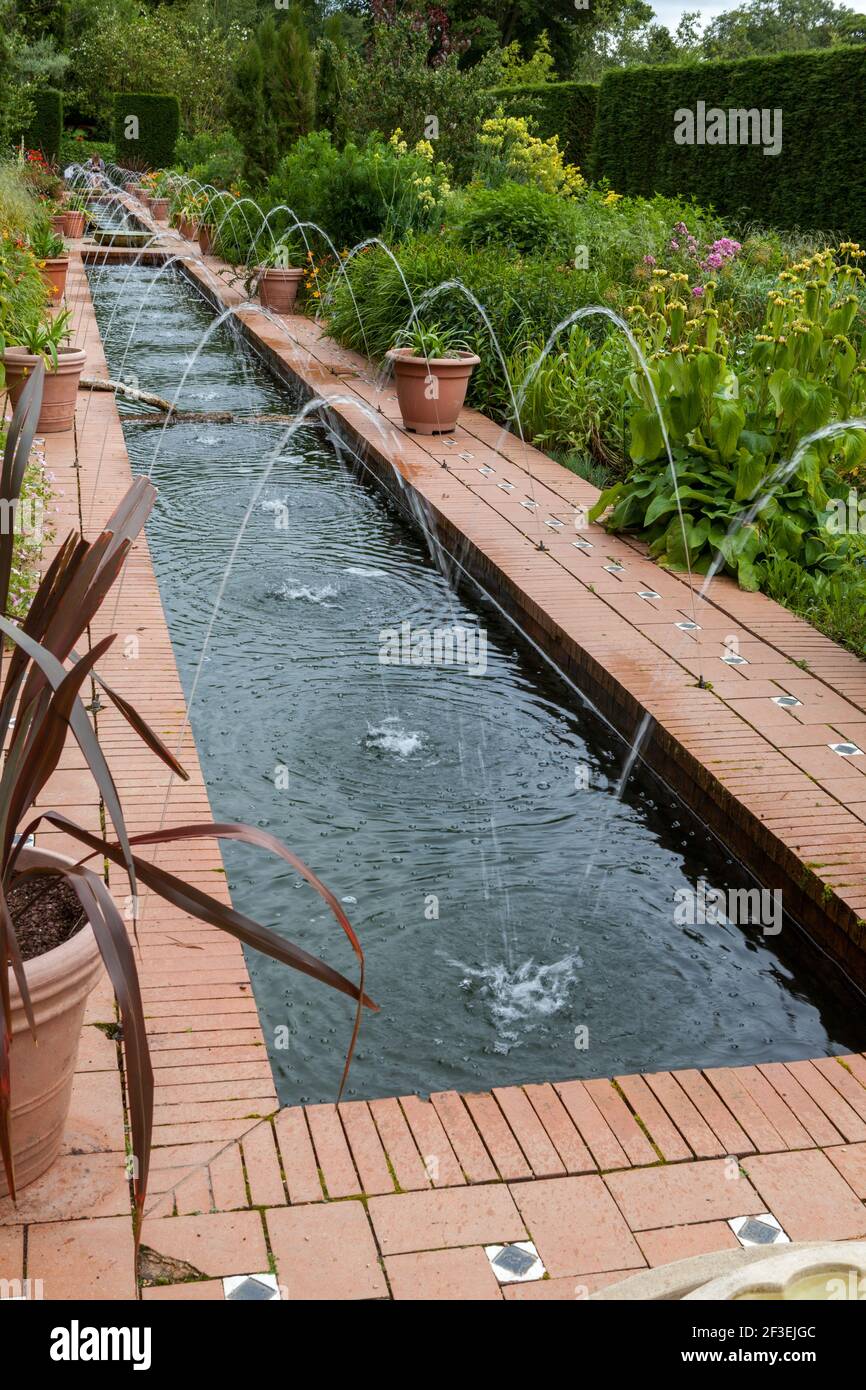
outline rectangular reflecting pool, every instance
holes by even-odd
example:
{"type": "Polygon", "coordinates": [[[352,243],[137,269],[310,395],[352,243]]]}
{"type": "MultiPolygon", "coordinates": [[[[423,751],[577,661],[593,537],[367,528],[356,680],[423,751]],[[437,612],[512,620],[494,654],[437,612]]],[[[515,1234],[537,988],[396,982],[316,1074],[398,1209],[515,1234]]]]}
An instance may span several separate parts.
{"type": "MultiPolygon", "coordinates": [[[[620,799],[615,792],[629,751],[474,585],[453,592],[422,536],[364,476],[345,467],[323,429],[305,424],[280,448],[286,425],[245,420],[154,425],[121,406],[130,459],[160,488],[149,540],[214,814],[264,827],[285,840],[340,897],[366,951],[369,992],[382,1011],[365,1017],[346,1096],[371,1097],[683,1067],[788,1060],[865,1047],[862,997],[786,919],[778,934],[712,919],[710,896],[757,886],[699,822],[637,764],[620,799]],[[238,542],[251,500],[273,464],[238,542]]],[[[173,269],[110,267],[89,272],[110,371],[196,412],[293,413],[299,404],[173,269]]],[[[353,1022],[349,1000],[252,953],[250,972],[282,1104],[334,1099],[353,1022]]],[[[324,905],[286,865],[227,842],[223,849],[234,904],[354,977],[355,959],[324,905]]]]}

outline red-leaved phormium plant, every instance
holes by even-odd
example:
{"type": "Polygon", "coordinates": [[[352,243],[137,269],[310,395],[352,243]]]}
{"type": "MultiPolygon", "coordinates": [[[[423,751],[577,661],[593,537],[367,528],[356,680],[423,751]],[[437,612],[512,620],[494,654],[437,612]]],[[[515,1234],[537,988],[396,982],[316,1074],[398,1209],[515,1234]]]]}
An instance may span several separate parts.
{"type": "MultiPolygon", "coordinates": [[[[137,1240],[146,1193],[151,1145],[154,1085],[133,944],[103,877],[87,861],[107,859],[125,872],[134,904],[140,883],[174,906],[349,996],[357,1006],[343,1074],[344,1084],[359,1030],[362,1007],[377,1008],[364,993],[364,959],[360,943],[337,898],[304,863],[270,833],[237,822],[187,824],[129,836],[117,789],[79,693],[87,682],[94,682],[153,753],[181,778],[188,777],[176,758],[127,701],[100,677],[96,665],[118,634],[106,636],[81,655],[77,653],[151,511],[157,491],[147,479],[136,479],[98,536],[90,542],[73,531],[59,547],[38,586],[22,624],[7,617],[15,528],[4,524],[0,540],[0,730],[6,750],[0,782],[0,1148],[9,1191],[15,1197],[11,1124],[11,977],[15,979],[31,1029],[34,1025],[25,969],[9,904],[10,893],[23,881],[44,878],[44,894],[57,891],[58,875],[73,889],[90,924],[116,995],[122,1020],[133,1162],[131,1166],[137,1240]],[[293,867],[325,901],[360,962],[357,985],[313,955],[175,875],[135,854],[135,847],[204,837],[232,838],[268,850],[293,867]],[[80,749],[101,796],[114,838],[90,832],[63,813],[34,805],[57,767],[70,730],[80,749]],[[84,846],[78,863],[30,848],[23,866],[20,849],[45,822],[63,831],[84,846]]],[[[17,503],[40,409],[44,369],[41,362],[25,386],[7,433],[0,477],[0,507],[7,518],[17,503]]]]}

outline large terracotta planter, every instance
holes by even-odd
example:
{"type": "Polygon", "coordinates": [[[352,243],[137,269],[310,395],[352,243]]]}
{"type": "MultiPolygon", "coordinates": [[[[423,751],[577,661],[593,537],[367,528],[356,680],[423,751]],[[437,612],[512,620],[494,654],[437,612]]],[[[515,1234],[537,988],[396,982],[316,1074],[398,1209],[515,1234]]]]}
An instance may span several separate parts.
{"type": "MultiPolygon", "coordinates": [[[[79,380],[86,360],[86,353],[82,348],[62,347],[58,349],[58,367],[56,371],[46,367],[44,379],[42,403],[36,429],[40,434],[60,432],[71,429],[73,425],[79,380]]],[[[7,388],[14,408],[26,381],[39,359],[22,347],[10,347],[5,350],[3,357],[7,388]]]]}
{"type": "Polygon", "coordinates": [[[167,221],[169,202],[168,198],[153,198],[151,202],[150,208],[153,218],[158,221],[167,221]]]}
{"type": "MultiPolygon", "coordinates": [[[[16,1186],[19,1190],[47,1171],[60,1152],[68,1113],[86,1001],[103,969],[92,928],[87,923],[76,935],[63,944],[25,963],[25,970],[35,1021],[37,1043],[33,1040],[13,973],[9,970],[12,1021],[11,1060],[11,1128],[16,1186]]],[[[32,852],[23,849],[19,861],[23,869],[32,861],[32,852]]],[[[0,1162],[0,1197],[8,1193],[3,1166],[0,1162]]],[[[58,863],[70,861],[53,854],[58,863]]]]}
{"type": "Polygon", "coordinates": [[[198,232],[198,223],[192,220],[182,216],[179,223],[179,230],[182,237],[188,240],[197,240],[198,232]]]}
{"type": "Polygon", "coordinates": [[[282,314],[287,314],[292,312],[301,279],[304,272],[299,268],[271,268],[262,270],[258,284],[258,292],[262,306],[282,314]]]}
{"type": "Polygon", "coordinates": [[[68,210],[63,213],[64,234],[71,239],[76,239],[83,236],[85,225],[85,215],[82,211],[74,210],[68,210]]]}
{"type": "Polygon", "coordinates": [[[62,235],[65,231],[65,212],[59,212],[52,215],[51,223],[52,231],[57,235],[62,235]]]}
{"type": "Polygon", "coordinates": [[[198,224],[197,233],[197,239],[202,255],[206,256],[211,254],[215,240],[216,234],[215,228],[212,224],[203,222],[198,224]]]}
{"type": "Polygon", "coordinates": [[[63,295],[65,290],[69,261],[68,256],[64,256],[47,258],[40,267],[40,274],[54,301],[59,302],[63,295]]]}
{"type": "Polygon", "coordinates": [[[469,380],[480,359],[470,352],[461,352],[450,358],[430,359],[414,356],[408,348],[390,349],[387,355],[394,369],[397,396],[405,429],[423,434],[449,433],[453,431],[464,403],[469,380]]]}

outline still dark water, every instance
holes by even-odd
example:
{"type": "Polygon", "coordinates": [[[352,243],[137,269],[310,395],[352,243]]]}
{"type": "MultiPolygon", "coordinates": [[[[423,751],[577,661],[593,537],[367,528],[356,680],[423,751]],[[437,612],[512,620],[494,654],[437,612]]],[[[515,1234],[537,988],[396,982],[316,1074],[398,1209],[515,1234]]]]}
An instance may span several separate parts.
{"type": "MultiPolygon", "coordinates": [[[[679,804],[642,775],[633,775],[621,803],[614,794],[626,749],[476,591],[455,598],[418,538],[387,501],[344,469],[322,432],[305,427],[285,447],[253,512],[228,580],[190,715],[215,815],[267,827],[298,852],[341,898],[366,950],[369,992],[382,1010],[364,1021],[348,1093],[366,1097],[674,1067],[799,1058],[865,1045],[861,998],[787,926],[775,939],[732,925],[680,925],[675,919],[675,894],[704,879],[718,889],[749,885],[741,870],[679,804]],[[380,664],[380,633],[408,622],[415,628],[482,628],[487,636],[486,669],[380,664]]],[[[284,429],[264,424],[174,424],[165,431],[127,420],[126,439],[135,470],[152,472],[161,494],[148,533],[177,658],[188,698],[219,586],[247,506],[284,429]]],[[[90,273],[99,317],[112,372],[134,373],[143,388],[171,398],[215,316],[190,286],[168,270],[113,268],[90,273]]],[[[334,1099],[353,1016],[350,1001],[268,960],[250,956],[252,978],[282,1103],[334,1099]]],[[[287,867],[263,854],[227,843],[223,848],[235,905],[354,976],[354,957],[324,905],[287,867]]],[[[291,411],[297,403],[222,326],[194,359],[179,400],[189,410],[291,411]]]]}

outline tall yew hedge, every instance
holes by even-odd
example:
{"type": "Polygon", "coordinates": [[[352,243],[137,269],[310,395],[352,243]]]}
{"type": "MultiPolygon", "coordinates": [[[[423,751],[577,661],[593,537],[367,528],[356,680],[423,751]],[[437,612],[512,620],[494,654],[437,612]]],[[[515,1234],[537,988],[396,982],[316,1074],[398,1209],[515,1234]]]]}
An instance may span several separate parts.
{"type": "Polygon", "coordinates": [[[59,153],[63,129],[63,98],[60,90],[45,88],[32,93],[33,115],[28,128],[24,135],[25,143],[28,148],[40,150],[47,159],[55,160],[59,153]]]}
{"type": "Polygon", "coordinates": [[[617,192],[636,195],[692,195],[702,204],[711,203],[722,213],[781,227],[831,231],[866,242],[866,166],[863,113],[866,88],[866,47],[849,47],[817,52],[801,52],[729,62],[635,68],[607,73],[600,85],[592,165],[594,178],[606,177],[617,192]],[[778,156],[765,156],[760,146],[722,145],[679,145],[674,142],[674,113],[681,108],[695,109],[699,100],[708,108],[782,109],[782,149],[778,156]]]}
{"type": "Polygon", "coordinates": [[[117,163],[123,166],[142,168],[161,168],[171,165],[180,128],[180,111],[177,97],[163,94],[121,93],[114,98],[114,139],[117,163]],[[131,119],[137,117],[137,135],[131,119]]]}

